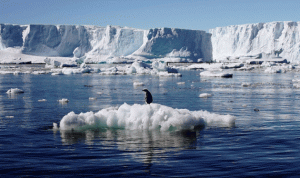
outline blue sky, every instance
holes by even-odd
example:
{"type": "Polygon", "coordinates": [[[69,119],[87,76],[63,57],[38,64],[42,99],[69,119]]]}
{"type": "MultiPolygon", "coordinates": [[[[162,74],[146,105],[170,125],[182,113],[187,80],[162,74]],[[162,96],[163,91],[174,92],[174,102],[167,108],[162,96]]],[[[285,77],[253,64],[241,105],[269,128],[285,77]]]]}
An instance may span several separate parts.
{"type": "Polygon", "coordinates": [[[300,21],[300,1],[296,0],[0,0],[0,23],[19,24],[60,24],[83,25],[95,25],[99,26],[114,25],[145,29],[167,27],[200,30],[208,30],[212,28],[224,26],[263,22],[284,21],[300,21]]]}

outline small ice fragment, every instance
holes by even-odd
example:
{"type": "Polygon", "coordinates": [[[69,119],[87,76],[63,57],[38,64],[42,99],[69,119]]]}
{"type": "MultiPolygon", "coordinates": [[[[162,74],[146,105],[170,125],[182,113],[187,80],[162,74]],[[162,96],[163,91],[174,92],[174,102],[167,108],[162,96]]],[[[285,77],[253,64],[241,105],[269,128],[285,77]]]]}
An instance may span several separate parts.
{"type": "Polygon", "coordinates": [[[241,86],[244,87],[248,87],[252,84],[248,83],[242,83],[241,86]]]}
{"type": "Polygon", "coordinates": [[[96,100],[98,98],[93,97],[89,97],[89,100],[96,100]]]}
{"type": "Polygon", "coordinates": [[[101,92],[97,92],[98,95],[104,94],[101,92]]]}
{"type": "Polygon", "coordinates": [[[68,103],[70,101],[68,99],[64,98],[60,100],[57,100],[61,103],[68,103]]]}
{"type": "Polygon", "coordinates": [[[24,91],[20,89],[16,88],[12,88],[10,89],[5,93],[9,94],[13,94],[24,93],[24,91]]]}
{"type": "Polygon", "coordinates": [[[136,86],[144,86],[144,83],[142,82],[134,82],[133,85],[136,86]]]}
{"type": "Polygon", "coordinates": [[[201,98],[207,98],[212,96],[212,94],[207,93],[203,93],[198,96],[201,98]]]}
{"type": "Polygon", "coordinates": [[[57,130],[58,128],[57,123],[53,123],[53,130],[57,130]]]}
{"type": "Polygon", "coordinates": [[[177,85],[184,85],[186,83],[184,82],[177,82],[177,85]]]}
{"type": "Polygon", "coordinates": [[[46,102],[48,100],[44,99],[40,99],[40,100],[37,101],[39,102],[46,102]]]}
{"type": "Polygon", "coordinates": [[[14,118],[14,116],[4,116],[7,118],[14,118]]]}

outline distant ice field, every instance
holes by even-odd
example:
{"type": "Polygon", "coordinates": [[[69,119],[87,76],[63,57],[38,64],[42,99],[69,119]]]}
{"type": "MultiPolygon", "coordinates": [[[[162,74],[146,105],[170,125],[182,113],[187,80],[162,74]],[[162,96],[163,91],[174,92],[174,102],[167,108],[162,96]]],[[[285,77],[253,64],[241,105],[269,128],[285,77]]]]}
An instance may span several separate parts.
{"type": "MultiPolygon", "coordinates": [[[[225,71],[234,75],[230,78],[200,76],[201,70],[179,70],[183,77],[169,76],[131,74],[125,75],[100,75],[100,73],[86,73],[63,75],[18,73],[0,74],[0,160],[0,172],[4,177],[33,176],[67,177],[74,176],[94,176],[109,177],[113,176],[140,177],[174,176],[183,177],[229,177],[286,176],[297,175],[299,171],[299,140],[300,90],[296,85],[300,76],[297,72],[291,71],[284,73],[268,73],[263,70],[243,71],[229,69],[225,71]],[[145,105],[143,88],[147,88],[152,94],[154,103],[145,105]],[[69,128],[61,129],[61,122],[65,116],[69,119],[66,123],[69,128]],[[21,89],[24,93],[7,93],[8,89],[21,89]],[[143,85],[134,85],[134,83],[143,83],[143,85]]],[[[38,72],[40,67],[36,65],[38,72]]]]}

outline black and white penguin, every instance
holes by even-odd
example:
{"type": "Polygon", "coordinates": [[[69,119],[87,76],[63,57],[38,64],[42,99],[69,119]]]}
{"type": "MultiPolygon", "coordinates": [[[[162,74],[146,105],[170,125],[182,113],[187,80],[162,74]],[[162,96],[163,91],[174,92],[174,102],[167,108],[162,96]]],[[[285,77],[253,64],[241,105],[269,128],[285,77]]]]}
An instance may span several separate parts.
{"type": "Polygon", "coordinates": [[[145,98],[145,102],[148,104],[152,103],[153,99],[151,93],[146,89],[141,90],[144,91],[146,93],[145,98]]]}

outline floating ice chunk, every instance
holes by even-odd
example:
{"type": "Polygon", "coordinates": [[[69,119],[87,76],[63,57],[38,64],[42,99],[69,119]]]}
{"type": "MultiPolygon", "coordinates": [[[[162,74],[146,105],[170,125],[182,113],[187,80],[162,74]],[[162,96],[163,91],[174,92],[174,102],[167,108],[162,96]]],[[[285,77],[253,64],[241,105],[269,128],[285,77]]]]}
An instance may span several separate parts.
{"type": "Polygon", "coordinates": [[[22,72],[18,71],[13,72],[14,75],[18,75],[22,72]]]}
{"type": "Polygon", "coordinates": [[[252,85],[249,83],[242,83],[241,86],[244,87],[248,87],[252,85]]]}
{"type": "Polygon", "coordinates": [[[48,100],[44,99],[40,99],[40,100],[37,101],[39,102],[46,102],[48,100]]]}
{"type": "Polygon", "coordinates": [[[86,113],[75,114],[74,112],[70,112],[61,119],[60,124],[60,130],[81,130],[93,128],[123,128],[131,130],[153,130],[160,129],[161,131],[174,130],[182,130],[193,129],[205,126],[209,126],[230,127],[235,126],[235,118],[230,115],[221,115],[210,113],[206,111],[190,111],[186,109],[176,109],[166,106],[154,103],[141,105],[139,104],[129,105],[125,103],[119,107],[114,107],[103,109],[95,113],[91,111],[86,113]]]}
{"type": "Polygon", "coordinates": [[[61,103],[68,103],[70,101],[68,99],[64,98],[60,100],[57,100],[61,103]]]}
{"type": "Polygon", "coordinates": [[[20,89],[16,88],[12,88],[10,89],[5,93],[10,94],[15,94],[24,93],[24,91],[20,89]]]}
{"type": "Polygon", "coordinates": [[[101,92],[97,92],[98,95],[104,94],[101,92]]]}
{"type": "Polygon", "coordinates": [[[162,72],[158,72],[158,76],[163,77],[182,77],[182,74],[178,73],[170,73],[166,71],[160,71],[162,72]]]}
{"type": "Polygon", "coordinates": [[[224,69],[239,68],[243,67],[245,65],[242,63],[231,63],[227,64],[223,64],[221,68],[224,69]]]}
{"type": "Polygon", "coordinates": [[[198,96],[201,98],[207,98],[212,96],[212,94],[207,93],[203,93],[198,96]]]}
{"type": "Polygon", "coordinates": [[[58,128],[57,123],[53,123],[53,130],[58,130],[58,128]]]}
{"type": "Polygon", "coordinates": [[[126,73],[131,74],[151,74],[151,70],[150,65],[147,64],[140,61],[137,61],[133,63],[132,64],[129,68],[126,69],[126,73]]]}
{"type": "Polygon", "coordinates": [[[51,75],[63,75],[63,73],[61,72],[53,72],[55,73],[51,73],[51,75]]]}
{"type": "Polygon", "coordinates": [[[285,70],[280,69],[282,68],[269,67],[264,71],[267,73],[285,73],[285,70]]]}
{"type": "Polygon", "coordinates": [[[157,70],[158,71],[167,71],[168,70],[168,66],[167,68],[166,63],[162,63],[158,61],[154,61],[153,63],[152,61],[152,68],[157,70]]]}
{"type": "Polygon", "coordinates": [[[45,71],[33,71],[32,74],[37,75],[43,74],[47,74],[47,72],[45,71]]]}
{"type": "Polygon", "coordinates": [[[218,72],[214,71],[204,71],[200,73],[200,76],[205,77],[219,77],[228,78],[232,78],[233,74],[229,73],[218,72]]]}
{"type": "Polygon", "coordinates": [[[90,101],[98,99],[94,97],[89,97],[89,99],[90,101]]]}
{"type": "Polygon", "coordinates": [[[239,68],[236,70],[243,71],[249,71],[254,69],[254,67],[252,66],[246,66],[239,68]]]}
{"type": "Polygon", "coordinates": [[[61,62],[53,60],[54,59],[47,58],[45,59],[44,60],[45,64],[46,62],[45,68],[56,68],[60,67],[61,63],[61,62]]]}
{"type": "Polygon", "coordinates": [[[146,85],[142,82],[134,82],[133,85],[136,86],[143,86],[146,85]]]}
{"type": "Polygon", "coordinates": [[[177,85],[184,85],[186,83],[184,82],[177,82],[177,85]]]}

